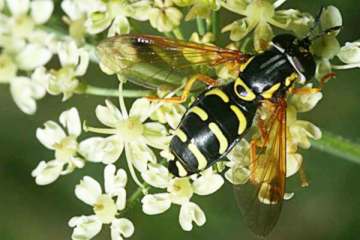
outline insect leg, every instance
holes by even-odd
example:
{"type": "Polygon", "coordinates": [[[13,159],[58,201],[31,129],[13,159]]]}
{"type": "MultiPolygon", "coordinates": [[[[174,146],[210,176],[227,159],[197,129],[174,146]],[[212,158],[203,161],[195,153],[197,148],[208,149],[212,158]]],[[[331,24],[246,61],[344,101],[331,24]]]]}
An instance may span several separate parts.
{"type": "Polygon", "coordinates": [[[193,85],[196,81],[200,81],[206,84],[211,86],[216,85],[217,81],[214,79],[213,79],[206,75],[198,74],[196,75],[195,75],[188,80],[185,85],[181,96],[172,97],[168,98],[162,98],[155,96],[148,96],[147,98],[152,101],[157,101],[175,103],[181,103],[187,100],[188,97],[190,93],[191,89],[193,85]]]}
{"type": "Polygon", "coordinates": [[[336,77],[336,73],[335,72],[331,72],[323,76],[320,80],[320,84],[321,88],[323,88],[325,83],[332,78],[335,78],[336,77]]]}
{"type": "Polygon", "coordinates": [[[321,88],[316,88],[305,87],[301,88],[291,88],[289,89],[290,93],[300,95],[312,94],[316,93],[321,92],[321,88]]]}
{"type": "Polygon", "coordinates": [[[302,164],[299,170],[299,175],[301,183],[301,187],[308,187],[309,185],[309,183],[306,176],[304,169],[303,164],[302,164]]]}

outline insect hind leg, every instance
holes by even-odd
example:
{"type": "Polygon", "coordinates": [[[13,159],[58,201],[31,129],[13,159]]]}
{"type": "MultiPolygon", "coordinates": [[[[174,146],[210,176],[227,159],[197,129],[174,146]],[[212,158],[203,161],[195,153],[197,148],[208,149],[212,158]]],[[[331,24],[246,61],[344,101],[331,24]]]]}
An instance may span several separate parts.
{"type": "Polygon", "coordinates": [[[197,74],[192,77],[188,80],[186,82],[181,96],[170,97],[168,98],[163,98],[155,96],[151,96],[145,97],[151,101],[157,101],[173,103],[182,103],[186,101],[190,94],[191,89],[195,82],[198,81],[205,83],[207,85],[212,86],[216,85],[217,81],[206,75],[201,74],[197,74]]]}

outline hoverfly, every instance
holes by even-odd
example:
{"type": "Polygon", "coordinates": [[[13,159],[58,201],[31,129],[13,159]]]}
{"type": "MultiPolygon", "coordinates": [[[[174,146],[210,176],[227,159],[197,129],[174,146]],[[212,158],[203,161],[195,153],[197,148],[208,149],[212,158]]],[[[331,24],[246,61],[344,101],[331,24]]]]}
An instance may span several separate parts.
{"type": "Polygon", "coordinates": [[[170,150],[175,157],[168,165],[169,171],[177,177],[185,177],[208,168],[227,155],[232,148],[245,136],[252,124],[258,110],[265,107],[271,114],[267,122],[258,121],[261,136],[251,141],[250,155],[251,160],[249,182],[234,187],[238,202],[250,229],[257,235],[265,236],[271,231],[278,220],[285,192],[286,162],[286,98],[288,93],[317,92],[318,88],[296,89],[294,85],[298,81],[305,82],[315,75],[316,63],[309,49],[313,39],[341,28],[335,27],[327,30],[312,38],[308,35],[301,40],[290,34],[282,34],[274,37],[267,50],[255,55],[245,54],[239,51],[222,48],[216,46],[183,41],[150,35],[124,35],[108,38],[101,42],[97,48],[101,64],[107,68],[126,77],[132,82],[147,88],[158,88],[158,82],[173,78],[167,83],[175,88],[182,84],[185,77],[182,95],[163,99],[149,96],[151,100],[180,103],[187,99],[196,82],[203,82],[209,86],[197,96],[196,100],[192,103],[183,117],[170,143],[170,150]],[[238,78],[224,85],[219,85],[216,80],[203,72],[204,68],[208,70],[224,64],[239,71],[238,78]],[[148,74],[141,75],[145,68],[148,74]]]}

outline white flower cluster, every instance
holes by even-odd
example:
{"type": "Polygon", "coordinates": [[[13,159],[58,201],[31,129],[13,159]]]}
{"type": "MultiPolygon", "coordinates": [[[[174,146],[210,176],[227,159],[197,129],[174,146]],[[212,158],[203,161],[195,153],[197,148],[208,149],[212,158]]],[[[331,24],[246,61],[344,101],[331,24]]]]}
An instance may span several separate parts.
{"type": "MultiPolygon", "coordinates": [[[[129,110],[125,106],[123,81],[117,90],[112,91],[120,95],[118,106],[106,99],[104,105],[98,105],[95,110],[96,117],[103,126],[96,127],[81,123],[78,109],[71,108],[61,113],[58,121],[46,121],[43,128],[37,129],[36,136],[43,146],[55,152],[50,161],[41,161],[31,173],[38,185],[46,185],[54,182],[61,176],[68,174],[90,162],[105,165],[103,191],[100,182],[86,175],[75,188],[75,196],[93,208],[94,214],[89,216],[78,216],[70,219],[69,226],[73,228],[72,240],[87,240],[99,233],[103,225],[110,224],[112,240],[119,240],[130,237],[134,232],[133,222],[121,216],[132,198],[127,196],[126,185],[129,175],[139,188],[132,196],[140,198],[143,212],[149,215],[161,214],[174,205],[180,206],[179,221],[182,230],[191,231],[194,223],[201,227],[206,221],[205,212],[191,199],[195,195],[211,195],[224,185],[223,170],[226,179],[235,184],[245,184],[250,176],[249,144],[244,140],[228,155],[229,161],[217,168],[210,168],[198,174],[184,178],[174,178],[165,167],[172,130],[176,128],[186,110],[185,106],[167,103],[155,104],[144,98],[136,99],[129,110]],[[126,162],[128,172],[115,166],[121,158],[126,162]],[[83,140],[81,135],[84,131],[92,133],[92,137],[83,140]]],[[[298,36],[304,36],[314,22],[313,16],[293,9],[283,10],[278,9],[286,0],[253,0],[152,0],[64,0],[60,1],[44,0],[0,0],[0,84],[9,84],[11,94],[17,106],[26,114],[35,114],[37,107],[36,102],[47,94],[63,96],[63,102],[90,86],[79,81],[80,77],[86,77],[92,54],[90,45],[104,37],[130,33],[135,27],[131,21],[148,21],[153,28],[162,33],[182,38],[180,27],[182,21],[197,18],[199,26],[204,19],[205,31],[212,28],[213,20],[210,15],[216,13],[221,7],[240,15],[240,19],[222,28],[222,32],[230,32],[230,38],[236,46],[252,33],[255,51],[263,51],[273,36],[272,26],[294,32],[298,36]],[[55,2],[60,4],[55,14],[55,2]],[[64,25],[66,29],[58,30],[59,25],[64,25]],[[59,23],[57,19],[62,19],[65,24],[59,23]]],[[[301,167],[303,160],[297,148],[310,148],[309,138],[316,139],[321,138],[321,130],[312,123],[298,119],[298,113],[311,111],[322,97],[322,93],[313,93],[305,95],[289,97],[287,116],[287,177],[297,173],[301,167]]],[[[336,69],[360,67],[360,42],[347,43],[341,48],[335,32],[317,39],[311,49],[318,58],[317,75],[319,79],[336,69]],[[337,56],[345,65],[333,65],[329,62],[337,56]]],[[[342,25],[341,14],[337,8],[330,6],[323,11],[320,24],[322,29],[342,25]]],[[[215,31],[211,33],[192,33],[191,41],[212,44],[216,37],[215,31]]],[[[227,67],[216,69],[222,77],[232,75],[227,67]]]]}

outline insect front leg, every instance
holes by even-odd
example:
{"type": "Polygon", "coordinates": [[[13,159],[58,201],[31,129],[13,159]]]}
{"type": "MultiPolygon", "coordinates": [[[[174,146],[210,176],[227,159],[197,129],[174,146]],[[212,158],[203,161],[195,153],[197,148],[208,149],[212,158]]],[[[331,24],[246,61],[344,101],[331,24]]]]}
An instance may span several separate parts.
{"type": "Polygon", "coordinates": [[[193,85],[196,81],[200,81],[206,84],[207,85],[212,86],[216,85],[217,81],[214,79],[213,79],[206,75],[201,74],[197,74],[192,77],[186,82],[181,96],[177,96],[168,98],[162,98],[155,96],[151,96],[145,97],[148,99],[152,101],[157,101],[173,103],[182,103],[186,101],[190,94],[191,89],[193,85]]]}

